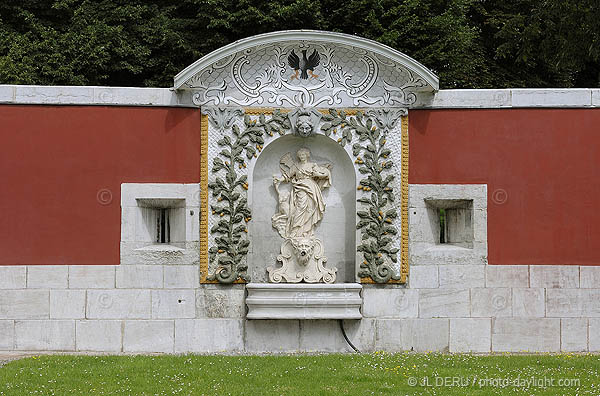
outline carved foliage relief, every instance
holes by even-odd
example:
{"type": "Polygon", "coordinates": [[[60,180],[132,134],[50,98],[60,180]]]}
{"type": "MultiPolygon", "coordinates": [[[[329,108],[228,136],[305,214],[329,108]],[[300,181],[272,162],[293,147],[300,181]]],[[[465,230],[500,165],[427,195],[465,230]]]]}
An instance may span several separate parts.
{"type": "MultiPolygon", "coordinates": [[[[381,108],[362,111],[348,111],[333,109],[326,112],[308,108],[294,109],[287,111],[264,109],[260,112],[239,108],[204,107],[202,111],[208,118],[208,148],[205,163],[208,168],[208,214],[208,225],[206,239],[208,246],[208,268],[203,269],[203,281],[216,281],[222,283],[248,281],[247,255],[252,243],[248,232],[248,224],[252,219],[252,210],[248,204],[248,190],[251,177],[248,173],[248,165],[257,158],[264,147],[281,135],[293,133],[300,135],[321,133],[336,141],[353,158],[357,177],[356,195],[357,201],[356,226],[359,233],[356,244],[358,276],[364,281],[383,283],[391,281],[405,281],[408,267],[404,260],[406,244],[401,243],[402,229],[407,227],[400,212],[408,209],[402,203],[408,198],[403,193],[407,170],[403,165],[403,151],[407,162],[407,131],[403,131],[401,118],[406,116],[406,110],[381,108]]],[[[274,238],[278,231],[273,229],[274,238]]]]}
{"type": "Polygon", "coordinates": [[[408,106],[415,103],[417,99],[416,92],[428,85],[426,81],[407,68],[389,59],[368,50],[338,43],[324,43],[296,40],[260,45],[235,53],[208,66],[187,79],[183,86],[193,91],[193,103],[200,106],[208,105],[219,106],[225,105],[291,107],[301,106],[305,107],[408,106]]]}

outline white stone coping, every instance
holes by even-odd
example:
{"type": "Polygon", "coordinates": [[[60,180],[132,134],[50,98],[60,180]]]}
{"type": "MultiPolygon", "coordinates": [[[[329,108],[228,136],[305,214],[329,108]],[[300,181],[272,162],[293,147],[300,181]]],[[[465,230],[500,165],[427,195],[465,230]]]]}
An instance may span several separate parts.
{"type": "MultiPolygon", "coordinates": [[[[0,104],[28,104],[73,105],[147,106],[158,107],[194,107],[188,92],[176,92],[170,88],[143,88],[87,86],[46,86],[24,85],[0,85],[0,104]]],[[[441,90],[429,97],[421,97],[412,108],[419,109],[468,108],[482,109],[487,108],[600,108],[600,89],[579,88],[575,89],[522,89],[463,89],[441,90]]]]}
{"type": "Polygon", "coordinates": [[[363,286],[357,283],[318,284],[285,284],[251,283],[246,285],[248,293],[246,300],[248,308],[247,319],[361,319],[362,315],[360,311],[362,300],[360,293],[363,286]]]}

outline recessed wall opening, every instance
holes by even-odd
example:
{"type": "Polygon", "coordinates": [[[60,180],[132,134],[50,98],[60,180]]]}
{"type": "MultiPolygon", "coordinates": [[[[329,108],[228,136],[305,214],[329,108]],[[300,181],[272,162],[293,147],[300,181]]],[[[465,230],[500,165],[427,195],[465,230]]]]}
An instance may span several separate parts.
{"type": "Polygon", "coordinates": [[[474,239],[473,212],[473,200],[455,199],[425,199],[431,224],[434,235],[433,239],[441,245],[449,245],[467,248],[472,248],[474,239]]]}
{"type": "Polygon", "coordinates": [[[170,183],[122,183],[121,188],[121,227],[120,260],[121,264],[197,264],[199,259],[200,250],[199,245],[199,201],[200,193],[199,184],[195,183],[188,184],[170,183]]]}
{"type": "Polygon", "coordinates": [[[446,234],[447,236],[446,225],[447,225],[445,215],[445,209],[441,208],[438,211],[440,227],[439,226],[440,231],[439,236],[439,243],[442,244],[446,243],[446,234]]]}
{"type": "Polygon", "coordinates": [[[170,225],[169,218],[170,210],[165,208],[161,208],[157,210],[157,219],[156,242],[159,243],[170,243],[170,225]]]}
{"type": "MultiPolygon", "coordinates": [[[[278,195],[273,184],[273,174],[280,174],[280,163],[282,156],[289,152],[296,158],[298,149],[305,148],[310,149],[310,159],[318,164],[331,163],[332,185],[322,192],[326,208],[322,219],[315,228],[315,237],[321,240],[324,246],[324,253],[327,258],[327,268],[337,268],[336,283],[356,282],[356,179],[354,166],[347,152],[335,141],[323,135],[318,135],[305,138],[292,135],[288,135],[278,138],[266,146],[253,166],[249,201],[253,208],[252,221],[248,226],[254,252],[250,254],[248,263],[253,282],[268,282],[267,266],[281,266],[276,257],[281,254],[281,246],[284,241],[273,226],[272,217],[278,210],[278,195]]],[[[290,192],[289,185],[281,184],[279,188],[283,191],[290,192]]]]}
{"type": "Polygon", "coordinates": [[[149,242],[149,245],[172,246],[177,246],[185,241],[185,217],[186,213],[185,206],[185,200],[181,199],[137,199],[138,206],[141,213],[140,217],[141,221],[137,226],[143,231],[143,239],[149,242]]]}

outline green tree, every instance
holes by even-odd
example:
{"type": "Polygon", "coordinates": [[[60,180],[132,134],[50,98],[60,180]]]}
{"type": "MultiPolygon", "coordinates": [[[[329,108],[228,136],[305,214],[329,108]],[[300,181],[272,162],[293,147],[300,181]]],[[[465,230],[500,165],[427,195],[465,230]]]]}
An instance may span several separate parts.
{"type": "Polygon", "coordinates": [[[179,0],[5,0],[0,3],[0,83],[15,84],[149,86],[170,86],[174,75],[200,57],[231,42],[256,34],[289,29],[321,29],[353,34],[379,41],[411,56],[436,72],[443,88],[561,87],[599,87],[600,75],[600,8],[596,0],[565,0],[561,1],[519,0],[508,2],[501,0],[349,0],[345,2],[334,0],[313,1],[309,0],[179,0]]]}

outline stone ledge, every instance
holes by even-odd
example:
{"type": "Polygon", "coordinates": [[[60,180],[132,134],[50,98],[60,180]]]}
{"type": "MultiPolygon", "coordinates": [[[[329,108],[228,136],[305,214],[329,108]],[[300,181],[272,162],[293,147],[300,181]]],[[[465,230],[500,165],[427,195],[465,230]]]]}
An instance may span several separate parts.
{"type": "MultiPolygon", "coordinates": [[[[95,86],[46,86],[24,85],[0,85],[0,103],[15,104],[105,105],[130,106],[193,107],[190,92],[174,91],[169,88],[111,87],[95,86]]],[[[600,107],[600,89],[561,89],[551,88],[549,89],[458,89],[440,90],[434,95],[423,96],[413,105],[414,109],[471,108],[517,108],[521,107],[548,108],[573,108],[600,107]]]]}
{"type": "Polygon", "coordinates": [[[437,108],[529,108],[577,108],[596,107],[600,106],[599,94],[597,89],[560,89],[556,88],[540,89],[460,89],[440,90],[433,96],[421,97],[414,107],[418,109],[437,108]]]}
{"type": "Polygon", "coordinates": [[[360,284],[349,283],[333,284],[267,284],[251,283],[246,286],[248,293],[246,301],[248,308],[247,319],[362,319],[360,310],[362,303],[360,295],[362,288],[360,284]]]}

